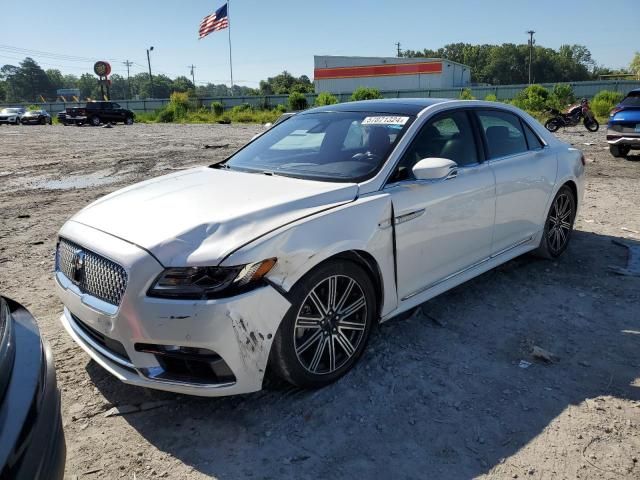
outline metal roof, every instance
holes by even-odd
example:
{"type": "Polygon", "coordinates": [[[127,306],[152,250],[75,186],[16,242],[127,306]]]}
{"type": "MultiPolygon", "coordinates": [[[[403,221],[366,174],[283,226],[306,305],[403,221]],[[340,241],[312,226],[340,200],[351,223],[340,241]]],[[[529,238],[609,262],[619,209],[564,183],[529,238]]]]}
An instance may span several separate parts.
{"type": "Polygon", "coordinates": [[[370,112],[390,114],[416,115],[425,108],[432,105],[444,102],[451,101],[451,99],[433,98],[404,98],[400,99],[388,99],[370,100],[342,103],[314,108],[300,113],[302,115],[309,113],[328,112],[370,112]]]}

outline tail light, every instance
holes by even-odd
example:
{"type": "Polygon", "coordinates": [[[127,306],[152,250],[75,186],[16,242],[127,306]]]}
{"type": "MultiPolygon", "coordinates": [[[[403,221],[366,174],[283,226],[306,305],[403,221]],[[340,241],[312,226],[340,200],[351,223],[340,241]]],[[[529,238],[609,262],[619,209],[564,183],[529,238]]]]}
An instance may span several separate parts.
{"type": "Polygon", "coordinates": [[[623,107],[617,106],[611,110],[609,115],[612,116],[613,116],[617,113],[623,110],[623,107]]]}
{"type": "Polygon", "coordinates": [[[586,166],[586,160],[584,154],[581,154],[581,162],[583,166],[586,166]]]}

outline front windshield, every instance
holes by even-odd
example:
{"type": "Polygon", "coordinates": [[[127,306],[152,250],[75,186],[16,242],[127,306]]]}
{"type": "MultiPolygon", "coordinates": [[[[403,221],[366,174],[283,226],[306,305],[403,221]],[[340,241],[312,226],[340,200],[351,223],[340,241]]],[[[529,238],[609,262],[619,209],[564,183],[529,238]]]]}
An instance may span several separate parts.
{"type": "Polygon", "coordinates": [[[368,112],[316,112],[296,115],[269,130],[234,155],[221,166],[228,168],[257,173],[265,173],[328,181],[361,181],[370,177],[379,170],[395,145],[407,129],[413,117],[403,115],[393,115],[368,112]]]}
{"type": "Polygon", "coordinates": [[[19,113],[19,109],[15,108],[6,108],[2,110],[2,113],[19,113]]]}

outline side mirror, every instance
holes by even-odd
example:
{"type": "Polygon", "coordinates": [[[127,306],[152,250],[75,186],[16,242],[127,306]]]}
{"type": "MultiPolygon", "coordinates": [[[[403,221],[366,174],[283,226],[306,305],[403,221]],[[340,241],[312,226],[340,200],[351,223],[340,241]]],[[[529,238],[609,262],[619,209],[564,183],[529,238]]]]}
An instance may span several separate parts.
{"type": "Polygon", "coordinates": [[[421,180],[431,180],[444,179],[454,177],[457,173],[457,163],[449,159],[432,157],[420,160],[413,166],[412,171],[415,178],[421,180]]]}

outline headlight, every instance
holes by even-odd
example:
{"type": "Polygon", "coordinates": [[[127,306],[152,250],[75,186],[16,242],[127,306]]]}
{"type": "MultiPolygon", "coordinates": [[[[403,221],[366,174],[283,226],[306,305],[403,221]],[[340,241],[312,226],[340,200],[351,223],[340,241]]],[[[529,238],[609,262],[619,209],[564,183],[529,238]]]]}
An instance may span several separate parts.
{"type": "Polygon", "coordinates": [[[205,299],[232,295],[249,289],[260,284],[264,276],[272,269],[276,262],[275,257],[254,263],[235,267],[191,267],[169,268],[162,272],[148,291],[148,295],[153,297],[187,299],[205,299]]]}

